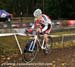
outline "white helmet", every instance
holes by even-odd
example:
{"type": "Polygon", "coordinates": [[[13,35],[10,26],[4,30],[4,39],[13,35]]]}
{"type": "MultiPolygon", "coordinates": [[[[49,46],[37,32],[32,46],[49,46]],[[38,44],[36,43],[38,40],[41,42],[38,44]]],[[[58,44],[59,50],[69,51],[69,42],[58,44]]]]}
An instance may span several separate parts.
{"type": "Polygon", "coordinates": [[[36,9],[33,13],[34,17],[37,17],[41,15],[42,13],[41,9],[36,9]]]}

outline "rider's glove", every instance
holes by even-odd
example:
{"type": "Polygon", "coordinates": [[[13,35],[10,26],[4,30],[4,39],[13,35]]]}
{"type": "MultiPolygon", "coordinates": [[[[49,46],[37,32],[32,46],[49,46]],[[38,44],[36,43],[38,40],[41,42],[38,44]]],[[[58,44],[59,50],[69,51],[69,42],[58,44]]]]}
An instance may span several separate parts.
{"type": "Polygon", "coordinates": [[[32,29],[30,29],[26,30],[30,33],[32,33],[32,29]]]}

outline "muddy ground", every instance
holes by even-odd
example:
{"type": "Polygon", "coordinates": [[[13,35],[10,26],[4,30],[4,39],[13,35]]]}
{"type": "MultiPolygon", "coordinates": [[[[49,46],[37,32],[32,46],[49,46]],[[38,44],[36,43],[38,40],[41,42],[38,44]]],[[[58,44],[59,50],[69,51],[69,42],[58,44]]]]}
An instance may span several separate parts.
{"type": "Polygon", "coordinates": [[[68,48],[56,48],[56,49],[53,49],[52,53],[50,55],[48,55],[47,56],[42,53],[42,51],[39,51],[39,53],[37,54],[36,58],[33,61],[27,64],[23,62],[22,57],[19,54],[15,54],[8,57],[4,57],[3,56],[0,58],[0,64],[1,64],[1,67],[75,67],[75,47],[68,47],[68,48]],[[9,63],[9,64],[8,63],[9,63]],[[8,65],[7,65],[8,64],[8,65]]]}

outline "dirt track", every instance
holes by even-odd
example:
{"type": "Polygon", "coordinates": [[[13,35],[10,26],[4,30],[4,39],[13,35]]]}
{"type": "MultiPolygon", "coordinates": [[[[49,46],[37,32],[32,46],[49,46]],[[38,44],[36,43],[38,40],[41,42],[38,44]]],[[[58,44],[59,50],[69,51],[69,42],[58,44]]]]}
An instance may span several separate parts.
{"type": "Polygon", "coordinates": [[[8,60],[4,60],[3,62],[2,60],[0,61],[0,62],[2,66],[1,67],[8,67],[9,66],[9,67],[38,67],[39,66],[39,67],[50,67],[51,66],[51,67],[75,67],[75,47],[69,47],[69,48],[60,48],[60,49],[53,49],[53,51],[51,55],[45,56],[43,53],[41,53],[41,51],[37,54],[37,57],[35,58],[35,60],[27,65],[25,65],[25,63],[24,62],[22,62],[22,60],[20,59],[20,57],[18,57],[18,54],[11,56],[10,58],[7,58],[8,60]],[[7,63],[16,63],[11,65],[2,65],[7,62],[7,63]],[[24,65],[21,64],[21,65],[16,65],[17,63],[23,63],[24,65]],[[49,65],[46,64],[46,63],[49,63],[49,65]],[[34,64],[35,62],[36,64],[34,64]],[[39,63],[41,63],[39,64],[39,63]],[[2,61],[2,62],[1,61],[2,61]],[[30,64],[30,65],[29,65],[30,64]],[[41,64],[41,65],[40,65],[41,64]]]}

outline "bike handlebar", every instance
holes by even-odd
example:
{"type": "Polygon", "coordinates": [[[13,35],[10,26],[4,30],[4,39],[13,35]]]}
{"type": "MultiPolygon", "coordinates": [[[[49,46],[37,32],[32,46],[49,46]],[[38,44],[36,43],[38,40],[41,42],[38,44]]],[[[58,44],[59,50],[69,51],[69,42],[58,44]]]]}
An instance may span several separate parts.
{"type": "Polygon", "coordinates": [[[25,29],[25,34],[29,36],[30,36],[31,33],[34,37],[34,35],[38,35],[38,37],[40,33],[42,36],[43,33],[36,32],[36,29],[34,29],[33,28],[32,33],[28,32],[28,28],[25,29]]]}

